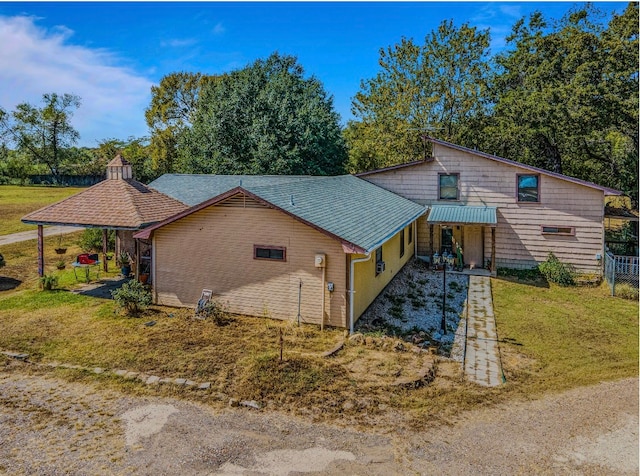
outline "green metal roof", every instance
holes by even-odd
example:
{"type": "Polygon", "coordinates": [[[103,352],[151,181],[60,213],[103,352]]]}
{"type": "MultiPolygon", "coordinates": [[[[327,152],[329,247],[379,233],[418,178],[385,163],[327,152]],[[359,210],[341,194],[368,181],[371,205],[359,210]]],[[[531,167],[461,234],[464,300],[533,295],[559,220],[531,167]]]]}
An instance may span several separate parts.
{"type": "Polygon", "coordinates": [[[478,206],[435,205],[431,207],[427,221],[429,223],[435,224],[439,223],[456,224],[472,224],[497,225],[496,207],[478,206]]]}
{"type": "MultiPolygon", "coordinates": [[[[395,235],[403,228],[425,213],[425,207],[352,175],[324,177],[320,176],[273,176],[165,175],[150,184],[153,188],[188,204],[194,205],[194,212],[208,201],[215,203],[216,198],[237,188],[239,194],[244,190],[279,209],[317,228],[327,232],[354,247],[354,252],[370,252],[395,235]]],[[[182,214],[148,229],[150,231],[185,215],[182,214]]]]}

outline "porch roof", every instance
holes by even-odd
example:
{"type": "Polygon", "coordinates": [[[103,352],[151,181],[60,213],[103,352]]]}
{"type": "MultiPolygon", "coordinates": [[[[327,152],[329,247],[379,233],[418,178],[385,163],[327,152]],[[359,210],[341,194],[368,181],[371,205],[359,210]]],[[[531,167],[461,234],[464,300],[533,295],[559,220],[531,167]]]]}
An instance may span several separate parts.
{"type": "Polygon", "coordinates": [[[477,224],[493,226],[497,226],[497,207],[480,206],[454,205],[435,205],[430,207],[430,211],[428,217],[427,222],[431,224],[477,224]]]}

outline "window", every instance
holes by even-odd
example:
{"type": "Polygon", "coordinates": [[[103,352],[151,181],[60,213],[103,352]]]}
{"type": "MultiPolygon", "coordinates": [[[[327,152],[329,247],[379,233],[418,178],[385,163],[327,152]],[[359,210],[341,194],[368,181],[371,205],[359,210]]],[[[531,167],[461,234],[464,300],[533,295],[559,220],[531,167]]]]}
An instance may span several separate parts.
{"type": "Polygon", "coordinates": [[[571,236],[575,235],[575,227],[550,226],[546,225],[542,225],[541,230],[542,234],[546,234],[561,235],[571,236]]]}
{"type": "Polygon", "coordinates": [[[458,200],[458,188],[459,174],[439,174],[439,199],[444,200],[458,200]]]}
{"type": "Polygon", "coordinates": [[[376,268],[375,276],[379,275],[382,271],[382,269],[381,269],[384,265],[382,259],[382,246],[380,246],[376,251],[376,263],[375,270],[376,268]]]}
{"type": "Polygon", "coordinates": [[[517,196],[518,202],[539,202],[539,175],[517,175],[517,196]]]}
{"type": "Polygon", "coordinates": [[[254,245],[254,259],[258,259],[280,261],[286,261],[286,249],[285,247],[254,245]]]}
{"type": "Polygon", "coordinates": [[[400,257],[401,259],[404,255],[405,251],[405,233],[404,229],[400,231],[400,257]]]}
{"type": "Polygon", "coordinates": [[[412,222],[409,226],[408,233],[408,242],[410,245],[413,241],[413,224],[412,222]]]}

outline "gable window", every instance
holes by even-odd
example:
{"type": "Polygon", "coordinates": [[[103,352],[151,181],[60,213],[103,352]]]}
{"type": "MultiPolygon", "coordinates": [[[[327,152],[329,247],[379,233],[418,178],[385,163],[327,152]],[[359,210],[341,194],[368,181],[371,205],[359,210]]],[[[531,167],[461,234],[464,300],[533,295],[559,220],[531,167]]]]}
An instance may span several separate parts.
{"type": "Polygon", "coordinates": [[[541,230],[542,234],[556,235],[575,236],[575,227],[558,226],[542,225],[541,230]]]}
{"type": "Polygon", "coordinates": [[[383,271],[384,265],[382,254],[382,246],[380,246],[380,247],[376,249],[376,263],[375,270],[376,270],[375,274],[376,276],[380,274],[383,271]]]}
{"type": "Polygon", "coordinates": [[[286,261],[286,248],[284,247],[271,246],[259,245],[254,245],[254,259],[268,260],[277,261],[286,261]]]}
{"type": "Polygon", "coordinates": [[[527,175],[523,174],[521,175],[517,175],[517,196],[518,202],[539,202],[539,175],[527,175]]]}
{"type": "Polygon", "coordinates": [[[459,196],[458,190],[459,174],[439,174],[439,200],[458,200],[459,196]]]}
{"type": "Polygon", "coordinates": [[[400,231],[400,257],[401,259],[404,255],[405,251],[405,233],[404,229],[400,231]]]}
{"type": "Polygon", "coordinates": [[[408,234],[408,242],[410,245],[413,241],[413,223],[411,223],[410,225],[409,223],[408,234]]]}

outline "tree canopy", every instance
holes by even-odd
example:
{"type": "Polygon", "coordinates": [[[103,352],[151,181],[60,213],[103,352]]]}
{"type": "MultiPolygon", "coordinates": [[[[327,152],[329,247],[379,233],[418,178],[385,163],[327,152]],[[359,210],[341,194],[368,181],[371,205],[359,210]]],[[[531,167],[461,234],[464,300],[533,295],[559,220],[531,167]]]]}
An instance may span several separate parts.
{"type": "Polygon", "coordinates": [[[69,94],[59,95],[55,93],[49,93],[42,96],[43,107],[39,108],[28,103],[17,104],[15,111],[10,114],[0,108],[0,135],[5,143],[13,144],[17,149],[33,163],[46,165],[52,175],[57,178],[60,173],[60,166],[69,150],[79,140],[79,133],[71,126],[70,121],[74,111],[80,106],[80,97],[69,94]]]}
{"type": "Polygon", "coordinates": [[[204,84],[200,92],[190,128],[184,131],[179,140],[180,171],[187,173],[254,174],[299,174],[330,175],[343,173],[347,155],[338,116],[334,110],[332,97],[328,96],[320,82],[315,77],[305,78],[303,69],[295,57],[275,53],[265,60],[258,60],[244,68],[226,74],[204,84]]]}

